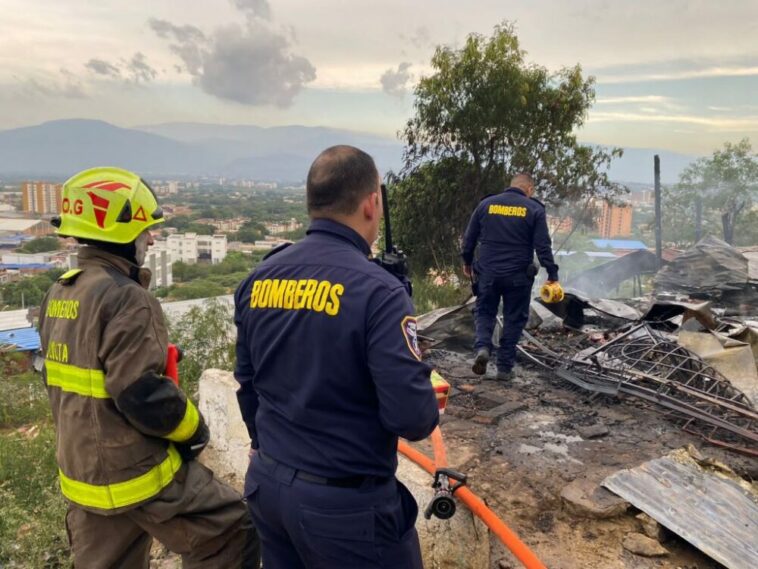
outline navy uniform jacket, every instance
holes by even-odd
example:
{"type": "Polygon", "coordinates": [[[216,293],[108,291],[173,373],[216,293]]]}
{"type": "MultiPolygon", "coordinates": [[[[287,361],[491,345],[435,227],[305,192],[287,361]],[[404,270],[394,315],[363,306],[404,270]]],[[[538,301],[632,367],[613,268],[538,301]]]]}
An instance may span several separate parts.
{"type": "Polygon", "coordinates": [[[371,251],[365,240],[352,229],[328,219],[313,220],[306,238],[263,261],[239,287],[235,296],[235,321],[238,330],[236,376],[241,385],[237,397],[254,446],[284,464],[324,477],[344,477],[356,475],[392,476],[396,470],[398,436],[414,441],[427,437],[439,422],[438,406],[430,380],[430,368],[421,361],[412,304],[400,280],[367,259],[371,251]]]}
{"type": "Polygon", "coordinates": [[[464,237],[462,253],[463,260],[466,265],[472,265],[477,241],[480,241],[480,252],[475,268],[477,273],[505,277],[523,275],[533,260],[535,249],[541,265],[546,268],[549,280],[558,280],[558,266],[554,261],[544,206],[538,201],[527,197],[520,189],[512,187],[500,193],[483,199],[477,207],[472,215],[464,237]]]}

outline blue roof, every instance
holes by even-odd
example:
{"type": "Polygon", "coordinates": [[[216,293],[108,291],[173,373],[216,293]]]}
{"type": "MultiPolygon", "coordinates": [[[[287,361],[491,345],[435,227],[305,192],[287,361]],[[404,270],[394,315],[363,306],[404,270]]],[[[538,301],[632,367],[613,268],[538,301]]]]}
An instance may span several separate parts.
{"type": "Polygon", "coordinates": [[[14,263],[6,264],[0,263],[0,269],[13,270],[49,270],[55,268],[54,264],[42,263],[38,263],[18,264],[14,263]]]}
{"type": "Polygon", "coordinates": [[[25,241],[28,241],[34,239],[34,237],[29,235],[21,234],[5,235],[0,235],[0,244],[5,245],[19,245],[25,241]]]}
{"type": "Polygon", "coordinates": [[[647,249],[647,246],[642,242],[638,240],[623,240],[601,239],[593,239],[592,241],[596,247],[601,248],[621,249],[628,250],[634,250],[647,249]]]}
{"type": "Polygon", "coordinates": [[[22,328],[20,329],[8,330],[0,332],[0,346],[7,345],[12,345],[16,346],[16,351],[34,351],[40,349],[40,336],[35,328],[22,328]]]}

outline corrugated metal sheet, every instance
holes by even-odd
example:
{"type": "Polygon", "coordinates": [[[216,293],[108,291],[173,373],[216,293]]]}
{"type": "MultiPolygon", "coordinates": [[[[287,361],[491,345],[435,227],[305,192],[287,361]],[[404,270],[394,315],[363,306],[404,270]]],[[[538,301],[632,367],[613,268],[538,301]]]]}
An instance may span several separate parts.
{"type": "Polygon", "coordinates": [[[702,467],[683,449],[661,458],[652,460],[632,469],[619,471],[605,479],[602,485],[617,494],[702,551],[707,555],[730,569],[758,569],[758,490],[735,475],[710,467],[702,467]]]}
{"type": "Polygon", "coordinates": [[[23,263],[25,264],[17,263],[0,263],[0,268],[8,270],[49,270],[55,268],[55,265],[50,263],[23,263]]]}
{"type": "Polygon", "coordinates": [[[8,346],[12,347],[9,351],[37,351],[40,347],[40,337],[36,329],[32,328],[21,328],[23,329],[9,330],[0,332],[0,349],[5,350],[8,346]]]}
{"type": "Polygon", "coordinates": [[[0,311],[0,331],[29,327],[30,323],[27,317],[28,313],[28,309],[21,309],[23,310],[0,311]]]}

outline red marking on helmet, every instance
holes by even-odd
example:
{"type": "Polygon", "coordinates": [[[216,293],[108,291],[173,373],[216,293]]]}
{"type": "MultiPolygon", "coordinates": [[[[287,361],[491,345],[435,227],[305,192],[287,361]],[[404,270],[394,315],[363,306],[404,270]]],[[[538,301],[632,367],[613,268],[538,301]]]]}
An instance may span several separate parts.
{"type": "Polygon", "coordinates": [[[106,199],[99,196],[93,192],[88,192],[88,195],[91,199],[94,207],[99,208],[107,209],[110,202],[106,199]]]}
{"type": "Polygon", "coordinates": [[[105,224],[105,220],[110,201],[99,196],[93,192],[88,192],[88,195],[92,201],[94,214],[97,224],[100,228],[104,228],[105,224]]]}
{"type": "Polygon", "coordinates": [[[82,187],[85,188],[93,188],[100,189],[108,191],[114,191],[125,188],[127,189],[131,187],[126,184],[119,182],[104,180],[106,181],[99,181],[93,182],[82,187]]]}
{"type": "Polygon", "coordinates": [[[134,213],[133,220],[134,220],[146,222],[147,221],[146,214],[143,207],[141,206],[140,206],[135,214],[134,213]]]}
{"type": "Polygon", "coordinates": [[[94,209],[94,212],[97,224],[100,228],[104,228],[105,224],[105,219],[107,214],[107,210],[98,209],[94,209]]]}

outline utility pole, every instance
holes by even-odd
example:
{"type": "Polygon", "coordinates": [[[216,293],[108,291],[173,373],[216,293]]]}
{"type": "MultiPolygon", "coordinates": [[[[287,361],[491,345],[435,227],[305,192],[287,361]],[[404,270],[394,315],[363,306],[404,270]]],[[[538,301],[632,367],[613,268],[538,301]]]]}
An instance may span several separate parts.
{"type": "Polygon", "coordinates": [[[660,160],[659,155],[654,155],[654,172],[655,194],[655,227],[656,249],[657,264],[659,269],[662,267],[662,230],[661,207],[661,196],[660,173],[660,160]]]}

